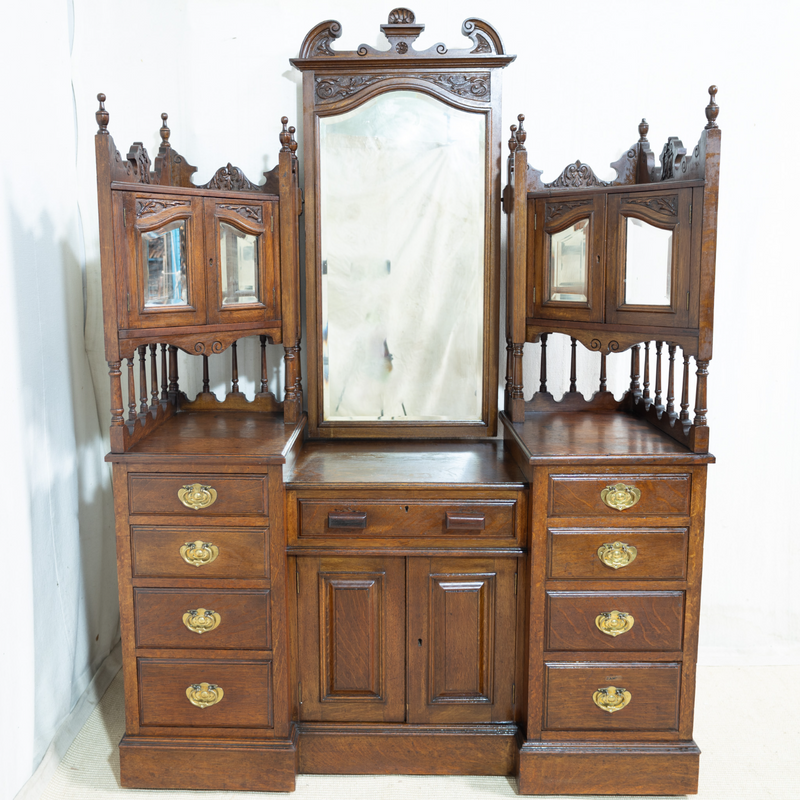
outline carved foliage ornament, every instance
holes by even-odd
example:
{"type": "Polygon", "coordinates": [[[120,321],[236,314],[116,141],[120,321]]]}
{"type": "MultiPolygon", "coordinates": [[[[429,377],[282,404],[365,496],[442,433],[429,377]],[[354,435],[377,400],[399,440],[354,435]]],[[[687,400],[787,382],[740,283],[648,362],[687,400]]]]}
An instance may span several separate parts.
{"type": "Polygon", "coordinates": [[[156,199],[152,200],[136,200],[136,217],[143,217],[159,213],[170,208],[183,206],[185,207],[190,205],[189,200],[169,200],[156,199]]]}
{"type": "Polygon", "coordinates": [[[545,211],[545,221],[549,222],[572,210],[586,206],[592,206],[594,201],[590,199],[581,199],[581,200],[547,203],[545,211]]]}
{"type": "Polygon", "coordinates": [[[545,184],[545,188],[585,188],[595,186],[608,186],[612,184],[598,179],[589,165],[582,164],[579,160],[572,164],[568,165],[554,182],[545,184]]]}
{"type": "Polygon", "coordinates": [[[675,216],[677,215],[677,195],[664,196],[645,198],[625,198],[623,202],[630,205],[640,205],[648,208],[654,211],[675,216]]]}
{"type": "Polygon", "coordinates": [[[250,219],[260,223],[262,222],[262,208],[259,206],[228,204],[221,204],[217,207],[221,209],[232,211],[248,219],[250,219]]]}
{"type": "MultiPolygon", "coordinates": [[[[412,78],[427,81],[457,96],[482,102],[490,102],[490,73],[414,73],[403,75],[403,78],[412,78]]],[[[350,76],[323,76],[315,79],[315,93],[321,103],[332,102],[349,97],[380,81],[390,79],[398,76],[382,74],[380,75],[350,76]]]]}
{"type": "Polygon", "coordinates": [[[221,168],[217,171],[209,182],[197,188],[213,189],[233,191],[250,191],[261,192],[262,188],[248,180],[241,169],[228,163],[225,167],[221,168]]]}

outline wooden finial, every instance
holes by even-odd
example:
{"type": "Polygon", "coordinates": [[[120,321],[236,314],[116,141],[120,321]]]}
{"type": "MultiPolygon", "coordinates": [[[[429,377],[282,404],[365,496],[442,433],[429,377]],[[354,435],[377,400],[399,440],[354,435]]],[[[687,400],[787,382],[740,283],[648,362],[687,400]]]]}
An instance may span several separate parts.
{"type": "Polygon", "coordinates": [[[708,122],[704,129],[710,129],[717,128],[716,119],[719,112],[719,107],[715,101],[715,97],[718,90],[716,85],[711,85],[708,90],[710,97],[709,103],[705,110],[705,112],[708,122]]]}
{"type": "Polygon", "coordinates": [[[516,133],[516,138],[519,150],[525,150],[524,144],[527,137],[527,133],[524,129],[524,125],[523,125],[525,118],[524,114],[518,114],[519,127],[516,133]]]}
{"type": "Polygon", "coordinates": [[[109,114],[106,110],[104,104],[107,95],[100,93],[96,96],[99,102],[99,108],[95,115],[99,128],[99,133],[108,135],[108,130],[107,128],[109,120],[109,114]]]}
{"type": "Polygon", "coordinates": [[[516,133],[517,129],[516,125],[512,124],[510,127],[511,135],[508,144],[510,152],[513,154],[517,147],[516,133]]]}
{"type": "Polygon", "coordinates": [[[290,136],[289,149],[293,155],[295,155],[298,145],[294,137],[296,130],[295,126],[289,126],[288,131],[290,136]]]}
{"type": "Polygon", "coordinates": [[[162,113],[161,116],[162,122],[162,126],[160,129],[160,134],[162,141],[162,147],[168,148],[170,145],[169,138],[170,134],[170,130],[167,125],[168,113],[162,113]]]}
{"type": "Polygon", "coordinates": [[[640,135],[639,143],[645,143],[648,141],[647,136],[649,129],[649,125],[644,117],[638,127],[640,135]]]}
{"type": "Polygon", "coordinates": [[[281,116],[282,130],[279,135],[279,139],[282,146],[281,150],[286,152],[290,151],[289,144],[291,140],[291,135],[287,129],[288,121],[288,117],[284,116],[282,118],[281,116]]]}

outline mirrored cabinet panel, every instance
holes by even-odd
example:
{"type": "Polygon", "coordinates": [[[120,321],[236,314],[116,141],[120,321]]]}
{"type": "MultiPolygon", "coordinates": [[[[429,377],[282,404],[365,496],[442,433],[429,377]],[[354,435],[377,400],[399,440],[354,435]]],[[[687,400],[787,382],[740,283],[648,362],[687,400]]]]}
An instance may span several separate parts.
{"type": "Polygon", "coordinates": [[[258,274],[258,241],[256,236],[245,233],[230,224],[222,222],[220,226],[220,275],[223,306],[260,302],[258,274]]]}
{"type": "Polygon", "coordinates": [[[646,221],[632,217],[627,217],[625,230],[626,246],[624,272],[624,305],[648,305],[670,307],[672,297],[672,231],[659,228],[646,221]]]}
{"type": "Polygon", "coordinates": [[[547,235],[550,241],[549,256],[549,301],[586,303],[588,299],[588,248],[587,235],[588,221],[584,218],[563,231],[547,235]]]}
{"type": "Polygon", "coordinates": [[[141,251],[143,263],[143,272],[146,276],[144,303],[145,308],[188,305],[187,250],[187,221],[182,219],[167,224],[153,231],[146,231],[141,234],[141,251]]]}

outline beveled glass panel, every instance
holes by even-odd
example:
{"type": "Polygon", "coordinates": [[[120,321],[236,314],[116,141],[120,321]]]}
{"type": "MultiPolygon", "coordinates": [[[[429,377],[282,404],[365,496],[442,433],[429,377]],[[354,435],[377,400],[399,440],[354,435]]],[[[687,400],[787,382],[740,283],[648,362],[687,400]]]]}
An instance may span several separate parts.
{"type": "Polygon", "coordinates": [[[154,307],[188,305],[186,248],[187,244],[186,220],[178,220],[154,231],[142,233],[142,253],[146,278],[144,307],[154,307]]]}
{"type": "Polygon", "coordinates": [[[258,237],[241,231],[234,226],[225,222],[220,222],[220,282],[223,305],[233,305],[260,302],[258,280],[258,237]]]}
{"type": "Polygon", "coordinates": [[[321,253],[321,300],[323,343],[323,419],[335,421],[481,421],[482,415],[485,226],[486,116],[455,109],[421,92],[395,91],[378,95],[357,108],[339,115],[319,118],[321,253]]]}
{"type": "Polygon", "coordinates": [[[671,306],[672,259],[672,231],[659,228],[635,217],[627,217],[626,229],[625,294],[625,305],[671,306]]]}
{"type": "Polygon", "coordinates": [[[588,302],[588,220],[583,218],[561,232],[549,234],[550,244],[550,287],[549,300],[564,302],[588,302]]]}

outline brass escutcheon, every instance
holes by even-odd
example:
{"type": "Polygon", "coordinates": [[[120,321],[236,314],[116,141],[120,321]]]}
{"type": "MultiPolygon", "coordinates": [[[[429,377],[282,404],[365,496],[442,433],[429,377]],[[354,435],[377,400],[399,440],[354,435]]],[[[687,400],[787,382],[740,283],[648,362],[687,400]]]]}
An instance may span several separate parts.
{"type": "Polygon", "coordinates": [[[219,548],[211,543],[200,540],[192,542],[188,542],[180,547],[180,555],[187,563],[197,567],[213,562],[219,556],[219,548]]]}
{"type": "Polygon", "coordinates": [[[598,629],[602,632],[613,637],[618,636],[627,632],[633,627],[635,621],[633,616],[630,613],[613,610],[608,612],[602,612],[596,618],[595,622],[598,629]]]}
{"type": "Polygon", "coordinates": [[[224,694],[223,689],[217,685],[204,682],[190,685],[186,690],[186,696],[193,705],[199,708],[204,709],[213,705],[221,701],[224,694]]]}
{"type": "Polygon", "coordinates": [[[620,541],[616,541],[612,543],[605,543],[598,548],[597,554],[601,561],[607,566],[614,569],[619,569],[627,566],[635,560],[639,550],[634,546],[626,544],[620,541]]]}
{"type": "Polygon", "coordinates": [[[217,491],[210,486],[194,483],[196,484],[186,485],[177,491],[178,497],[183,505],[189,508],[196,510],[206,508],[212,505],[217,500],[217,491]]]}
{"type": "Polygon", "coordinates": [[[600,688],[592,695],[593,702],[601,709],[610,713],[618,711],[628,705],[631,699],[631,693],[624,688],[611,686],[600,688]]]}
{"type": "Polygon", "coordinates": [[[202,634],[213,630],[219,626],[221,622],[221,615],[213,610],[208,610],[204,608],[200,608],[193,610],[189,610],[183,614],[182,620],[187,629],[198,634],[202,634]]]}
{"type": "Polygon", "coordinates": [[[619,483],[605,488],[600,492],[601,499],[608,507],[620,511],[627,509],[635,505],[641,499],[641,490],[633,486],[629,486],[622,483],[619,483]]]}

